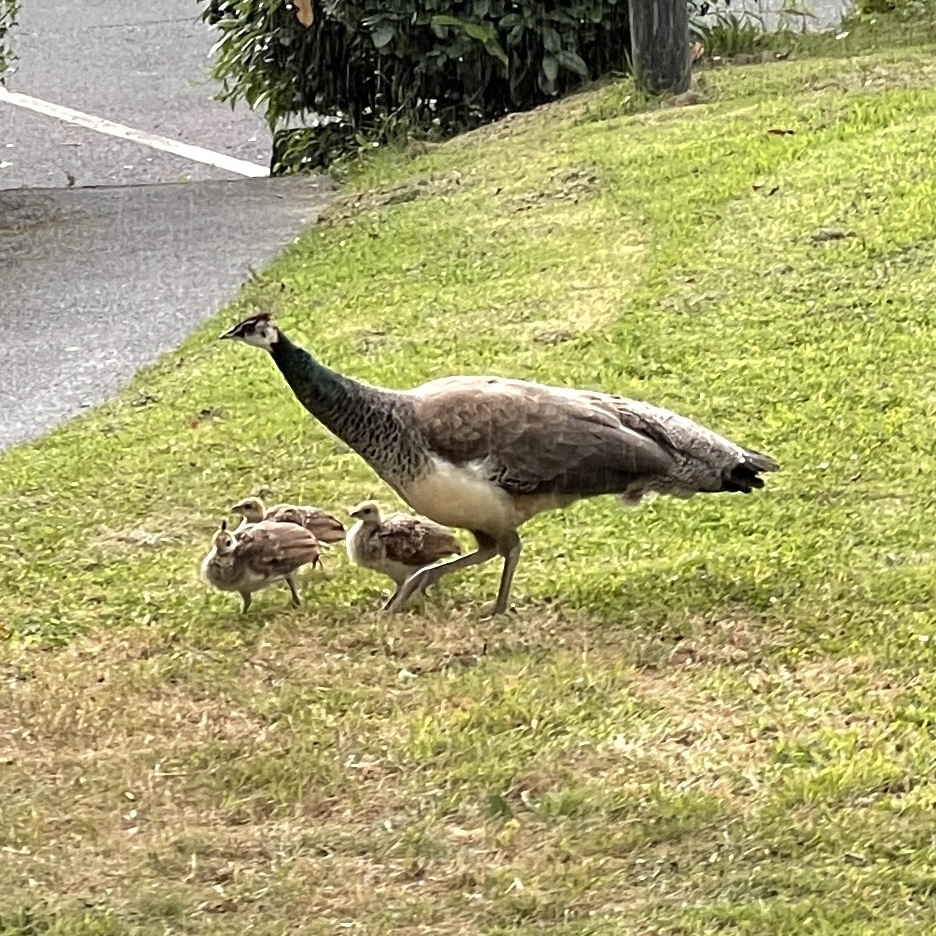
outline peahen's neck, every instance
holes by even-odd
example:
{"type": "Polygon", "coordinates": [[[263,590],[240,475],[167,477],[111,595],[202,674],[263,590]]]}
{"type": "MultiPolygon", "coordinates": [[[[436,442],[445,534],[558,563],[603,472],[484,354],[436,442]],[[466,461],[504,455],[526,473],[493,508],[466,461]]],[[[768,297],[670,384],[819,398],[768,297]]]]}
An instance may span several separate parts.
{"type": "Polygon", "coordinates": [[[308,352],[281,333],[271,350],[273,359],[300,403],[330,431],[366,460],[379,475],[392,485],[412,478],[422,470],[426,454],[420,450],[414,434],[406,424],[405,411],[408,407],[399,393],[367,386],[325,367],[308,352]]]}

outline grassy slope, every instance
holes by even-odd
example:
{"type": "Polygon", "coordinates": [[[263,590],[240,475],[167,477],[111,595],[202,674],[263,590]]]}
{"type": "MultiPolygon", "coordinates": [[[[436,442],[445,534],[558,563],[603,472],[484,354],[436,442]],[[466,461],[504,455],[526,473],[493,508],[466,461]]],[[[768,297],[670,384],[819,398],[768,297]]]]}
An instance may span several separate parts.
{"type": "Polygon", "coordinates": [[[367,933],[925,933],[935,926],[932,605],[936,592],[933,472],[936,191],[936,69],[929,49],[707,72],[705,105],[635,115],[618,85],[445,145],[414,160],[378,160],[357,175],[360,188],[397,187],[398,197],[308,233],[221,317],[226,324],[260,301],[329,364],[375,382],[404,386],[452,371],[502,373],[629,394],[675,408],[779,459],[785,468],[756,496],[663,501],[628,514],[600,500],[530,523],[515,592],[521,613],[506,623],[479,625],[476,611],[497,585],[493,568],[451,579],[423,611],[387,619],[370,612],[382,582],[332,557],[327,580],[307,583],[304,609],[287,609],[285,589],[263,593],[243,619],[234,597],[206,593],[194,575],[216,521],[232,500],[262,485],[284,497],[342,507],[372,494],[393,505],[389,491],[302,412],[263,355],[214,341],[221,320],[141,376],[119,400],[0,460],[0,615],[9,632],[0,687],[0,933],[335,933],[343,922],[367,933]],[[851,236],[821,241],[823,228],[851,236]]]}

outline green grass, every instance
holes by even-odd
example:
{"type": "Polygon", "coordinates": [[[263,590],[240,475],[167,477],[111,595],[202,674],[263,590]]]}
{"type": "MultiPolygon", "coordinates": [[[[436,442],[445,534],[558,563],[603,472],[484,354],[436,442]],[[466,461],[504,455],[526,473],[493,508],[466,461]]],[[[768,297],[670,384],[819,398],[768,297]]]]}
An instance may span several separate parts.
{"type": "Polygon", "coordinates": [[[936,929],[934,663],[936,335],[936,67],[931,48],[905,48],[705,72],[701,105],[637,112],[627,84],[610,86],[423,152],[374,158],[357,169],[327,223],[311,230],[216,320],[139,378],[119,399],[0,459],[0,618],[6,631],[0,691],[0,934],[188,934],[589,934],[924,934],[936,929]],[[306,606],[289,609],[285,588],[262,592],[244,617],[235,596],[206,592],[195,572],[225,507],[252,490],[341,509],[368,497],[397,504],[367,468],[304,414],[265,355],[215,340],[220,329],[260,303],[274,308],[285,328],[332,366],[370,381],[403,387],[451,372],[490,372],[623,393],[671,407],[780,460],[784,469],[758,494],[658,501],[634,513],[599,500],[531,522],[515,587],[518,615],[482,624],[477,613],[497,588],[494,567],[451,578],[421,610],[386,618],[373,612],[385,583],[333,555],[305,580],[306,606]]]}
{"type": "Polygon", "coordinates": [[[720,3],[715,6],[722,12],[705,27],[699,39],[706,55],[696,67],[703,68],[724,61],[740,64],[784,58],[790,54],[829,57],[841,57],[934,41],[936,37],[936,2],[932,0],[856,0],[838,29],[818,30],[812,3],[789,0],[771,32],[765,32],[765,23],[772,19],[764,16],[766,8],[777,9],[776,3],[748,4],[748,14],[720,3]]]}

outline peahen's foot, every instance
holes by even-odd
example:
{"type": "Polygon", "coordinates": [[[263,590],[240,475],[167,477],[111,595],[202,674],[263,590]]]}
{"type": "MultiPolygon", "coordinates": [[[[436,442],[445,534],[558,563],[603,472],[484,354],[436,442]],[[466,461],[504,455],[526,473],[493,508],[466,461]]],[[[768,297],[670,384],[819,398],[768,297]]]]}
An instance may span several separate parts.
{"type": "Polygon", "coordinates": [[[496,617],[503,615],[509,615],[514,616],[518,614],[516,607],[512,604],[508,605],[506,603],[502,604],[496,602],[482,611],[480,621],[489,621],[496,617]]]}

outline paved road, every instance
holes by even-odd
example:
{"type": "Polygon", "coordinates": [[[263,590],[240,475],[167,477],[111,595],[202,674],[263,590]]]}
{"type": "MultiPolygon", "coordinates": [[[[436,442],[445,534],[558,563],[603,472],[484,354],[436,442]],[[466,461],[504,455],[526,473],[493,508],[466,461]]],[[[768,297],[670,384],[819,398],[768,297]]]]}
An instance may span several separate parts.
{"type": "MultiPolygon", "coordinates": [[[[271,138],[261,115],[241,106],[234,110],[211,99],[216,87],[208,75],[210,50],[218,34],[196,19],[200,6],[193,0],[159,0],[158,4],[123,0],[33,0],[22,5],[21,22],[13,37],[19,60],[7,83],[8,89],[265,166],[269,165],[271,138]]],[[[69,172],[79,186],[237,177],[225,172],[0,103],[0,167],[0,188],[19,186],[66,186],[69,172]]]]}
{"type": "Polygon", "coordinates": [[[32,437],[91,404],[106,399],[127,382],[138,369],[174,346],[232,295],[247,274],[246,263],[262,264],[317,216],[327,189],[321,181],[284,178],[66,190],[11,190],[0,193],[0,320],[4,335],[0,353],[0,450],[32,437]]]}
{"type": "MultiPolygon", "coordinates": [[[[326,180],[248,178],[23,110],[0,100],[0,329],[0,450],[33,437],[119,390],[139,368],[170,349],[232,297],[252,266],[260,267],[316,218],[330,191],[326,180]]],[[[7,87],[14,91],[265,166],[269,164],[270,138],[259,115],[211,101],[207,56],[217,34],[195,19],[198,8],[193,0],[134,3],[123,0],[36,0],[24,4],[22,22],[14,41],[21,60],[7,87]]]]}

